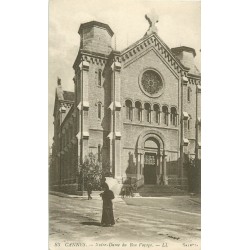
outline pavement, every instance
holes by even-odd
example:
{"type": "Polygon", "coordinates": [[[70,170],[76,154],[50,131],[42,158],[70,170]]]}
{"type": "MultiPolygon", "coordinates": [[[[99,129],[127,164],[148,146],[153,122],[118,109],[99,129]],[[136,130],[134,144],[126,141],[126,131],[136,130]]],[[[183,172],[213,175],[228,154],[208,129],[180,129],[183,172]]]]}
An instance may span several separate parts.
{"type": "Polygon", "coordinates": [[[201,218],[200,207],[200,198],[192,196],[151,197],[117,198],[114,201],[114,212],[116,223],[114,227],[101,227],[100,224],[102,209],[102,200],[97,195],[91,200],[87,200],[87,197],[83,197],[53,192],[49,197],[49,248],[52,250],[56,249],[60,250],[69,249],[91,249],[93,250],[98,249],[102,250],[114,248],[115,249],[166,249],[172,250],[189,249],[200,249],[200,236],[201,232],[200,223],[201,218]]]}

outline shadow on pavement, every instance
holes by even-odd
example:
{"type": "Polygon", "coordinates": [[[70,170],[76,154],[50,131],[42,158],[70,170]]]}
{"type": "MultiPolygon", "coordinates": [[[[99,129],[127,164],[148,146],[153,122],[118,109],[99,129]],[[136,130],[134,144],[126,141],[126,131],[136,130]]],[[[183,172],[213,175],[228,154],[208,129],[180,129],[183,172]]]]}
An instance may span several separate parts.
{"type": "Polygon", "coordinates": [[[84,225],[97,226],[101,226],[101,223],[99,222],[82,222],[79,224],[84,225]]]}

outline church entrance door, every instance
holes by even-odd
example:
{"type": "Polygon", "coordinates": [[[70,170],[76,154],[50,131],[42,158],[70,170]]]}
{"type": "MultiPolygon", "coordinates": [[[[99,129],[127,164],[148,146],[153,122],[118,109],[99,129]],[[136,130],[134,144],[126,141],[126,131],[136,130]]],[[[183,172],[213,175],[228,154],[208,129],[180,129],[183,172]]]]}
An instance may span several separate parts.
{"type": "Polygon", "coordinates": [[[145,153],[144,164],[144,184],[156,184],[156,168],[157,164],[156,153],[145,153]]]}

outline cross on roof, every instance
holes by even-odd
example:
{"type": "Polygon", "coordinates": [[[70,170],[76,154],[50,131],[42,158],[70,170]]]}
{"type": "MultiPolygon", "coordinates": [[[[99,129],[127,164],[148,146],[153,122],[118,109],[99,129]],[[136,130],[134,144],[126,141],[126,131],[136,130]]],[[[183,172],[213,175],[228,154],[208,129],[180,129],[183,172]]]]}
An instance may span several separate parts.
{"type": "Polygon", "coordinates": [[[145,15],[146,20],[149,22],[149,26],[150,25],[148,30],[146,34],[149,35],[153,33],[153,32],[157,33],[158,32],[157,28],[155,24],[158,22],[159,22],[159,17],[157,13],[156,13],[154,9],[152,10],[151,11],[151,12],[145,15]]]}

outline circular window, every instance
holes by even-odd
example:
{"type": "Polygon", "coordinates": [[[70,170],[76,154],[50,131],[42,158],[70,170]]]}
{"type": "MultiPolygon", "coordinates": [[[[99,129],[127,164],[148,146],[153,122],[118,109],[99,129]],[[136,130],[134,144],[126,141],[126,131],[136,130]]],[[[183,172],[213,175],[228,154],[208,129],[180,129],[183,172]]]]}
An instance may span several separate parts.
{"type": "Polygon", "coordinates": [[[153,97],[157,97],[161,95],[163,90],[163,82],[161,77],[156,71],[152,70],[146,70],[142,75],[140,81],[140,86],[142,90],[145,94],[150,96],[153,97]]]}

